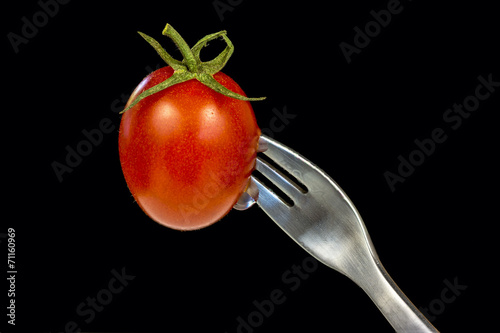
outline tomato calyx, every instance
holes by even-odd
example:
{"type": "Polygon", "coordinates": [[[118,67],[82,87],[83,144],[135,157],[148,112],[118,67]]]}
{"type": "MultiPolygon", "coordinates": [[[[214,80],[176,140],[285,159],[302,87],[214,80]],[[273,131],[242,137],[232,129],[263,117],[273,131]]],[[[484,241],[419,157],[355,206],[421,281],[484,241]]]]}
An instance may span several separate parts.
{"type": "Polygon", "coordinates": [[[221,70],[234,52],[234,46],[228,37],[225,30],[205,36],[201,39],[191,48],[174,28],[168,23],[162,33],[173,41],[180,51],[183,57],[182,61],[175,59],[153,38],[141,32],[138,32],[156,51],[161,58],[170,66],[174,69],[173,75],[164,81],[154,86],[143,92],[134,99],[127,108],[120,112],[122,114],[134,106],[141,100],[149,96],[174,85],[193,79],[195,79],[215,91],[229,97],[245,101],[256,101],[265,99],[265,97],[255,98],[250,98],[234,92],[228,89],[214,79],[213,75],[221,70]],[[227,46],[218,56],[211,60],[203,63],[200,58],[200,51],[206,46],[208,42],[216,39],[221,38],[226,42],[227,46]]]}

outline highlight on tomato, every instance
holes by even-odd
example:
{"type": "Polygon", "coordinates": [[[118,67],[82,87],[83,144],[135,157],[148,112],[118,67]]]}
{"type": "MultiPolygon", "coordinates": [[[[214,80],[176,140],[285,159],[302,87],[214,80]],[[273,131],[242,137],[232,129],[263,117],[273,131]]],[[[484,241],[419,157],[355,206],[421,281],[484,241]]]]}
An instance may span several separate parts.
{"type": "Polygon", "coordinates": [[[168,65],[155,71],[143,79],[132,93],[123,113],[119,133],[119,156],[125,180],[136,202],[151,219],[165,226],[180,230],[194,230],[208,226],[218,221],[229,212],[249,185],[250,175],[254,171],[260,133],[250,101],[259,100],[264,98],[248,98],[236,82],[220,71],[233,53],[234,48],[225,31],[207,35],[190,48],[177,31],[168,24],[162,34],[170,37],[182,53],[183,61],[176,60],[166,52],[156,40],[144,34],[138,32],[157,52],[168,65]],[[215,58],[206,62],[200,61],[200,52],[208,42],[221,37],[228,46],[215,58]]]}

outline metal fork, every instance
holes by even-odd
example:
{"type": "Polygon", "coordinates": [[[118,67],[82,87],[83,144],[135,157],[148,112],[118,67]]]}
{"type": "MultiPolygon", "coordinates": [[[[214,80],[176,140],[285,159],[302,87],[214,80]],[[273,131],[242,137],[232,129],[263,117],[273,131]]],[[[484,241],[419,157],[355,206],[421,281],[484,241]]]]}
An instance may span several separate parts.
{"type": "Polygon", "coordinates": [[[253,185],[235,208],[246,209],[256,202],[260,208],[294,240],[317,260],[347,276],[365,291],[385,317],[397,332],[438,332],[425,317],[402,292],[388,274],[381,263],[360,215],[351,201],[339,186],[323,171],[302,156],[277,141],[262,135],[259,142],[261,149],[265,155],[303,184],[298,184],[261,158],[257,158],[256,169],[289,197],[293,202],[293,206],[282,199],[256,177],[252,176],[253,185]]]}

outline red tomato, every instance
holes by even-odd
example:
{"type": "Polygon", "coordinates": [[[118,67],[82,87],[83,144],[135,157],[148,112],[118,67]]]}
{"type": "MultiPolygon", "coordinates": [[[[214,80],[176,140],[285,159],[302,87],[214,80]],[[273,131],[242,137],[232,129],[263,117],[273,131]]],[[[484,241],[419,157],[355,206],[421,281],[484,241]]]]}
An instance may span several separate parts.
{"type": "MultiPolygon", "coordinates": [[[[193,79],[170,87],[145,98],[122,115],[119,136],[119,152],[122,169],[128,186],[134,198],[145,213],[160,224],[179,230],[191,230],[205,227],[219,220],[229,212],[248,185],[250,176],[255,167],[258,141],[260,133],[250,102],[227,97],[209,88],[198,81],[193,79]]],[[[170,77],[174,72],[171,67],[164,67],[150,74],[136,87],[129,100],[129,104],[142,92],[170,77]]],[[[213,75],[219,83],[234,92],[244,95],[242,89],[227,75],[220,72],[213,75]]]]}

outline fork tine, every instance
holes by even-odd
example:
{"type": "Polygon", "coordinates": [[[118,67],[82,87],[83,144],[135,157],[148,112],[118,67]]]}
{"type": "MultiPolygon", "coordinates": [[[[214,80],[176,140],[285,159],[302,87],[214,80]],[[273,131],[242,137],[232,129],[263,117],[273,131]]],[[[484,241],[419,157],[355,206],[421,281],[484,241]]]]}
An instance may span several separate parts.
{"type": "Polygon", "coordinates": [[[303,194],[301,189],[291,180],[286,176],[265,161],[257,157],[256,170],[259,172],[270,180],[282,191],[289,197],[290,197],[295,204],[300,200],[300,196],[303,194]]]}
{"type": "Polygon", "coordinates": [[[290,207],[278,196],[255,176],[251,176],[252,179],[257,186],[258,190],[258,198],[257,203],[264,211],[267,214],[274,220],[273,216],[280,216],[285,217],[289,215],[290,207]]]}
{"type": "Polygon", "coordinates": [[[262,134],[260,138],[267,146],[267,150],[262,153],[271,158],[274,162],[288,172],[307,187],[307,182],[304,176],[305,173],[311,173],[315,174],[317,171],[312,167],[312,163],[308,161],[300,155],[289,148],[274,140],[262,134]]]}

